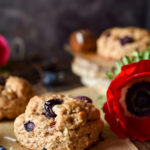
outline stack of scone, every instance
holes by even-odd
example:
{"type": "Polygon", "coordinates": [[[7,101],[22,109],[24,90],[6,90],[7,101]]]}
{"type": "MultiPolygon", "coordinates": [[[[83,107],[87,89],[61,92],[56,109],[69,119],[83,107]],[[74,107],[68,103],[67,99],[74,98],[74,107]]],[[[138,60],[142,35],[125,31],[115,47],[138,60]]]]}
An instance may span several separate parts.
{"type": "Polygon", "coordinates": [[[142,51],[146,50],[147,47],[150,46],[150,35],[149,31],[140,28],[132,27],[120,28],[116,27],[107,30],[103,32],[97,40],[95,38],[94,41],[92,35],[85,38],[86,35],[85,32],[86,31],[80,30],[73,33],[74,36],[70,36],[70,46],[74,54],[75,57],[72,63],[72,71],[76,74],[80,76],[81,78],[82,83],[88,86],[90,86],[103,90],[102,92],[106,92],[106,90],[110,82],[110,80],[106,78],[105,71],[113,69],[115,62],[115,60],[120,60],[122,56],[131,56],[132,52],[138,50],[138,51],[142,51]],[[89,43],[95,43],[96,46],[89,46],[89,50],[86,46],[86,50],[84,50],[84,46],[83,45],[94,45],[89,43]],[[87,43],[87,38],[89,38],[88,43],[88,44],[87,43]],[[72,42],[73,44],[73,39],[75,41],[73,46],[72,42]],[[75,42],[77,46],[75,46],[75,42]],[[79,48],[80,45],[80,50],[79,48]]]}

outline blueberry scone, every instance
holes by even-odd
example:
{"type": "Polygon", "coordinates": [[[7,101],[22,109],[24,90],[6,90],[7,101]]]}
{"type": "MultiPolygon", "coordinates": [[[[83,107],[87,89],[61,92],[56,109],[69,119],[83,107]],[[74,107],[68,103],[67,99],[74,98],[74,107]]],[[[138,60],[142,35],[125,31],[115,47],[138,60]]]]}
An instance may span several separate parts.
{"type": "Polygon", "coordinates": [[[142,52],[143,51],[149,46],[150,46],[150,34],[147,30],[139,28],[134,27],[130,27],[122,28],[114,27],[116,28],[107,29],[109,30],[104,31],[97,41],[97,50],[99,55],[105,58],[112,59],[119,59],[123,56],[130,56],[133,51],[137,50],[142,52]]]}
{"type": "Polygon", "coordinates": [[[68,96],[62,95],[54,95],[50,96],[44,97],[35,96],[31,99],[27,106],[25,113],[16,118],[14,125],[14,131],[17,138],[20,144],[29,149],[34,150],[83,150],[90,146],[94,143],[98,141],[101,132],[103,127],[103,123],[100,118],[100,113],[98,109],[92,104],[92,100],[90,98],[83,96],[79,96],[75,98],[72,98],[68,96]]]}
{"type": "Polygon", "coordinates": [[[33,95],[34,94],[33,89],[30,83],[27,81],[23,79],[18,77],[11,76],[6,79],[0,77],[0,120],[5,119],[13,119],[17,117],[19,115],[24,112],[27,104],[29,100],[33,95]]]}

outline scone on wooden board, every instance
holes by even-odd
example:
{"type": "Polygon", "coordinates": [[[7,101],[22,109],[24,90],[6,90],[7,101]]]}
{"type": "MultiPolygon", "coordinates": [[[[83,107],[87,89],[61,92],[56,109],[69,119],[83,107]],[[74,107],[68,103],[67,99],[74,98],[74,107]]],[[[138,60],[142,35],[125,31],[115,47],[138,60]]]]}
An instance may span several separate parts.
{"type": "Polygon", "coordinates": [[[26,109],[25,113],[16,118],[14,125],[14,131],[17,138],[20,144],[29,149],[36,150],[83,150],[87,148],[99,140],[99,136],[102,131],[103,127],[103,123],[100,117],[100,112],[92,103],[91,99],[83,96],[75,97],[77,98],[72,98],[68,96],[62,95],[55,95],[51,96],[42,97],[36,96],[31,99],[26,109]]]}
{"type": "MultiPolygon", "coordinates": [[[[149,31],[141,28],[133,27],[128,27],[122,28],[116,27],[107,30],[103,32],[97,40],[97,49],[95,53],[93,51],[89,51],[85,53],[84,49],[79,51],[74,50],[69,48],[69,52],[74,56],[74,59],[71,65],[73,73],[81,77],[81,81],[84,85],[92,87],[99,89],[103,89],[104,93],[105,93],[108,87],[110,80],[108,80],[105,74],[107,70],[111,71],[115,65],[116,60],[120,61],[121,57],[124,56],[131,56],[132,52],[137,50],[141,52],[145,51],[150,45],[150,35],[149,31]]],[[[72,45],[71,48],[73,48],[72,45]]]]}
{"type": "Polygon", "coordinates": [[[5,79],[1,77],[0,80],[0,120],[5,119],[14,119],[19,115],[24,112],[27,104],[29,100],[34,94],[34,92],[31,84],[26,80],[22,78],[13,76],[11,76],[6,79],[5,79]]]}

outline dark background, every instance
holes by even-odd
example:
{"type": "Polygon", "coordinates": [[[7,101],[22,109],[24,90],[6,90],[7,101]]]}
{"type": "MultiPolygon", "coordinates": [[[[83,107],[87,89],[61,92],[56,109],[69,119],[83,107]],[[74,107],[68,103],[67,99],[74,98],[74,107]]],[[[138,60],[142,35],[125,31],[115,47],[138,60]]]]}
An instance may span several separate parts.
{"type": "Polygon", "coordinates": [[[26,57],[36,55],[45,56],[50,58],[54,56],[66,58],[70,56],[64,50],[64,44],[67,43],[70,33],[75,30],[80,29],[90,29],[98,35],[107,28],[115,26],[130,26],[149,27],[149,17],[148,0],[0,0],[0,30],[3,34],[8,40],[10,44],[12,49],[13,54],[15,50],[18,54],[20,49],[25,50],[25,54],[21,54],[26,57]]]}

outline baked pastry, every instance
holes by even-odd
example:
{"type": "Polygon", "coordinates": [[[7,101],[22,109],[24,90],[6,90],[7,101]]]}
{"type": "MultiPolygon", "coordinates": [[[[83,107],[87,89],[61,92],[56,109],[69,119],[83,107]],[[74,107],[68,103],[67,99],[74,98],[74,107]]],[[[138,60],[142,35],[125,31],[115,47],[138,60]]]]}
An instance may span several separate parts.
{"type": "Polygon", "coordinates": [[[17,117],[19,115],[24,112],[25,109],[29,99],[33,96],[34,92],[33,93],[33,89],[30,83],[22,78],[18,77],[11,76],[6,79],[5,79],[1,77],[0,80],[0,120],[5,119],[3,118],[9,119],[13,119],[17,117]]]}
{"type": "MultiPolygon", "coordinates": [[[[106,73],[108,70],[112,70],[114,64],[115,63],[111,62],[106,65],[107,62],[105,62],[102,60],[104,63],[98,64],[94,62],[89,59],[87,59],[83,57],[75,57],[71,65],[72,72],[80,77],[82,84],[87,86],[92,87],[101,91],[101,93],[103,93],[105,94],[109,85],[110,81],[106,75],[106,73]]],[[[98,58],[99,60],[99,57],[98,58]]]]}
{"type": "Polygon", "coordinates": [[[114,27],[116,28],[107,29],[109,30],[104,31],[97,41],[97,51],[99,55],[107,59],[119,59],[123,56],[131,56],[131,53],[136,50],[142,51],[146,50],[147,47],[150,46],[150,34],[147,30],[139,28],[134,27],[130,27],[122,28],[114,27]]]}
{"type": "Polygon", "coordinates": [[[34,150],[83,150],[90,146],[98,140],[103,127],[103,123],[100,118],[100,114],[99,110],[95,108],[90,99],[84,96],[80,96],[75,98],[72,98],[68,96],[60,95],[54,95],[52,96],[42,97],[36,96],[31,99],[27,106],[25,113],[16,118],[14,125],[14,131],[17,138],[20,144],[29,149],[34,150]]]}
{"type": "Polygon", "coordinates": [[[89,52],[96,51],[96,42],[97,38],[94,34],[94,33],[89,30],[78,30],[74,32],[71,35],[69,40],[71,49],[77,52],[89,52]]]}
{"type": "Polygon", "coordinates": [[[109,69],[110,71],[110,67],[105,67],[101,65],[95,63],[89,60],[82,57],[75,57],[71,65],[72,69],[72,72],[79,76],[82,76],[91,78],[95,77],[93,78],[101,78],[106,77],[105,72],[109,69]]]}

